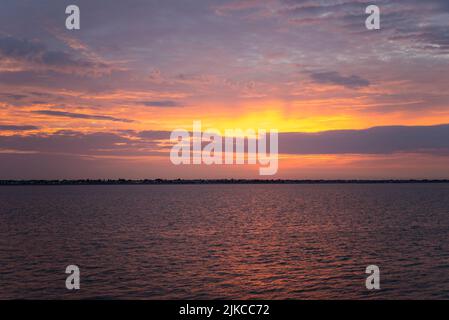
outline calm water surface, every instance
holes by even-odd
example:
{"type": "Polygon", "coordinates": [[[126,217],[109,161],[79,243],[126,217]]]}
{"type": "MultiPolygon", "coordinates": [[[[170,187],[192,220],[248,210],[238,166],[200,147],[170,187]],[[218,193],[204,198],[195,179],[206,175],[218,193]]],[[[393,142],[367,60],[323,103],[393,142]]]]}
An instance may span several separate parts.
{"type": "Polygon", "coordinates": [[[354,298],[373,299],[424,298],[449,299],[449,184],[417,184],[337,185],[189,185],[155,186],[44,186],[0,187],[0,299],[19,298],[95,298],[106,299],[127,298],[150,299],[277,299],[354,298]],[[381,268],[381,291],[374,292],[365,290],[365,267],[372,263],[381,268]],[[72,292],[65,289],[65,267],[74,263],[81,268],[81,290],[72,292]]]}

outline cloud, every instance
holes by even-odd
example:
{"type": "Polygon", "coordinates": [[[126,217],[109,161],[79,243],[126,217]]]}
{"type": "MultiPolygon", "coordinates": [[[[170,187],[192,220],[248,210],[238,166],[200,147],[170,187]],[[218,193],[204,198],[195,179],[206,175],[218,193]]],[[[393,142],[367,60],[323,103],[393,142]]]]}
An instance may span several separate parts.
{"type": "Polygon", "coordinates": [[[4,125],[0,124],[0,131],[21,131],[38,130],[39,128],[39,127],[31,125],[4,125]]]}
{"type": "Polygon", "coordinates": [[[0,150],[8,150],[12,153],[19,152],[40,153],[57,155],[66,154],[81,156],[97,156],[132,157],[145,157],[153,155],[160,155],[160,151],[165,148],[160,146],[158,140],[169,138],[169,132],[156,132],[152,136],[148,131],[139,138],[139,135],[127,136],[123,136],[117,133],[103,132],[84,133],[70,130],[63,130],[50,134],[40,133],[25,135],[20,134],[4,136],[0,135],[0,150]]]}
{"type": "MultiPolygon", "coordinates": [[[[93,178],[100,177],[109,178],[136,177],[176,177],[189,173],[191,178],[208,175],[207,165],[185,171],[185,167],[176,169],[168,160],[167,149],[159,145],[156,140],[169,137],[170,132],[161,131],[127,132],[133,136],[128,138],[116,133],[99,132],[86,134],[74,131],[61,131],[51,134],[42,134],[0,136],[0,150],[1,174],[4,178],[21,179],[80,178],[78,177],[93,178]],[[115,163],[112,168],[111,161],[115,163]]],[[[347,154],[347,158],[342,157],[316,164],[302,163],[308,159],[301,158],[295,163],[300,169],[302,165],[306,174],[321,178],[332,178],[341,173],[340,178],[375,176],[386,178],[396,177],[400,172],[402,178],[419,177],[431,177],[440,178],[448,176],[447,161],[449,153],[449,125],[414,127],[379,127],[363,130],[344,130],[313,133],[281,133],[279,137],[280,152],[284,154],[300,155],[327,154],[347,154]],[[346,159],[351,161],[338,162],[338,159],[346,159]]],[[[219,170],[215,167],[211,169],[210,177],[222,176],[227,178],[225,166],[219,170]]],[[[295,178],[288,167],[279,172],[289,178],[295,178]]],[[[295,170],[298,177],[306,178],[295,170]]],[[[248,168],[243,168],[244,172],[248,172],[248,168]]]]}
{"type": "Polygon", "coordinates": [[[16,100],[21,100],[27,97],[26,95],[20,94],[1,94],[1,96],[7,99],[16,100]]]}
{"type": "Polygon", "coordinates": [[[262,0],[233,0],[235,1],[228,2],[224,4],[220,4],[219,6],[215,7],[215,13],[219,15],[224,15],[231,12],[239,11],[243,11],[259,9],[262,7],[267,5],[270,1],[262,0]]]}
{"type": "Polygon", "coordinates": [[[405,30],[402,32],[394,34],[391,38],[393,40],[404,40],[415,43],[415,47],[418,47],[423,49],[430,50],[439,51],[444,54],[449,52],[449,26],[420,26],[409,31],[405,30]]]}
{"type": "Polygon", "coordinates": [[[62,131],[51,134],[37,134],[24,136],[20,135],[12,136],[0,136],[0,148],[5,149],[9,149],[23,151],[31,151],[45,153],[75,154],[82,155],[96,154],[99,149],[112,150],[116,150],[124,147],[129,140],[111,133],[103,133],[101,132],[89,134],[83,134],[79,132],[71,131],[62,131]]]}
{"type": "Polygon", "coordinates": [[[36,111],[32,111],[32,112],[37,114],[58,117],[63,117],[79,119],[85,119],[96,120],[105,121],[122,122],[129,123],[134,122],[133,120],[111,117],[113,116],[94,115],[78,113],[74,113],[61,111],[47,110],[38,110],[36,111]]]}
{"type": "Polygon", "coordinates": [[[146,131],[141,131],[136,134],[136,136],[137,136],[144,139],[161,140],[170,138],[170,132],[166,131],[148,130],[146,131]]]}
{"type": "Polygon", "coordinates": [[[23,39],[18,39],[10,36],[0,37],[0,54],[5,57],[16,58],[21,58],[29,60],[34,60],[38,58],[44,51],[45,53],[45,48],[42,44],[35,41],[31,41],[23,39]]]}
{"type": "Polygon", "coordinates": [[[326,4],[311,4],[303,1],[299,2],[295,1],[287,1],[291,6],[280,11],[280,13],[285,15],[299,17],[309,17],[312,15],[318,17],[333,16],[331,15],[340,14],[341,12],[350,13],[363,13],[367,5],[359,2],[328,3],[326,4]]]}
{"type": "MultiPolygon", "coordinates": [[[[448,0],[430,0],[426,1],[414,0],[399,1],[379,0],[374,4],[378,5],[381,11],[381,27],[383,39],[387,39],[394,43],[411,48],[445,54],[448,52],[449,30],[447,23],[449,9],[448,0]]],[[[345,1],[331,0],[325,2],[294,0],[282,0],[276,13],[288,23],[300,26],[308,25],[334,32],[336,28],[341,29],[345,32],[351,32],[352,36],[358,35],[364,37],[367,33],[364,24],[366,17],[365,8],[372,3],[368,1],[350,0],[345,1]]],[[[373,44],[380,43],[374,39],[373,44]]]]}
{"type": "Polygon", "coordinates": [[[142,101],[141,103],[145,105],[145,106],[154,107],[175,107],[179,106],[178,102],[169,100],[160,100],[156,101],[142,101]]]}
{"type": "Polygon", "coordinates": [[[429,153],[432,154],[449,153],[449,124],[444,125],[430,126],[394,126],[374,127],[369,129],[359,130],[345,130],[327,131],[316,133],[281,133],[279,137],[279,143],[280,153],[293,154],[386,154],[404,152],[429,153]]]}
{"type": "Polygon", "coordinates": [[[339,85],[347,88],[356,89],[369,86],[370,82],[367,80],[355,75],[348,76],[344,76],[334,71],[327,71],[325,72],[315,72],[310,74],[310,77],[314,82],[322,84],[328,84],[339,85]]]}
{"type": "Polygon", "coordinates": [[[9,36],[0,37],[0,56],[18,62],[16,63],[21,63],[23,68],[37,68],[35,67],[47,68],[61,72],[73,72],[92,73],[97,72],[101,69],[108,68],[108,65],[104,63],[83,58],[79,58],[69,52],[57,50],[50,50],[42,43],[35,40],[22,39],[9,36]]]}
{"type": "MultiPolygon", "coordinates": [[[[279,133],[279,154],[307,155],[320,154],[370,154],[419,153],[436,155],[449,154],[449,124],[431,126],[388,126],[357,130],[337,130],[312,133],[279,133]]],[[[60,131],[52,134],[44,134],[0,136],[0,149],[41,152],[67,153],[83,155],[104,155],[102,154],[129,156],[147,156],[153,152],[159,152],[166,150],[166,146],[159,145],[159,140],[168,140],[170,136],[170,131],[133,131],[118,133],[99,132],[87,134],[75,131],[60,131]]]]}

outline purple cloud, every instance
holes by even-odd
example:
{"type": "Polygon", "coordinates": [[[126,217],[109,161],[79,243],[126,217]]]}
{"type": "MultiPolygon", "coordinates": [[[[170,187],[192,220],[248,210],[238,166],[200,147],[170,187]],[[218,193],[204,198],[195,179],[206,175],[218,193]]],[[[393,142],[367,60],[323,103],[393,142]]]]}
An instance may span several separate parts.
{"type": "Polygon", "coordinates": [[[311,79],[315,82],[322,84],[330,84],[339,85],[347,88],[356,89],[369,86],[370,82],[367,80],[355,75],[348,76],[344,76],[334,71],[328,71],[326,72],[315,72],[310,74],[311,79]]]}
{"type": "Polygon", "coordinates": [[[48,110],[38,110],[36,111],[32,111],[33,113],[43,115],[58,117],[62,117],[78,119],[84,119],[97,120],[106,121],[123,122],[128,123],[135,122],[132,120],[127,119],[112,117],[113,116],[95,115],[85,114],[60,111],[48,110]]]}

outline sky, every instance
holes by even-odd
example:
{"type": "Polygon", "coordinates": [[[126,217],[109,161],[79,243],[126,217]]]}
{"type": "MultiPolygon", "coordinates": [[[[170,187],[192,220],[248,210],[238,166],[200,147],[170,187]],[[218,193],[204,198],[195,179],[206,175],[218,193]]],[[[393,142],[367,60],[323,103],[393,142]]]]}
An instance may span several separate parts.
{"type": "Polygon", "coordinates": [[[305,0],[168,0],[164,1],[138,0],[120,1],[110,0],[62,1],[2,0],[0,12],[0,179],[151,178],[259,178],[258,167],[251,165],[172,165],[169,156],[171,131],[181,128],[192,130],[193,121],[201,121],[203,128],[230,129],[275,129],[279,131],[279,170],[273,178],[324,179],[449,178],[449,2],[445,0],[376,0],[372,1],[352,0],[309,1],[305,0]],[[370,3],[379,6],[381,14],[381,30],[367,30],[365,9],[370,3]],[[67,30],[65,8],[72,4],[78,5],[81,13],[81,30],[67,30]]]}

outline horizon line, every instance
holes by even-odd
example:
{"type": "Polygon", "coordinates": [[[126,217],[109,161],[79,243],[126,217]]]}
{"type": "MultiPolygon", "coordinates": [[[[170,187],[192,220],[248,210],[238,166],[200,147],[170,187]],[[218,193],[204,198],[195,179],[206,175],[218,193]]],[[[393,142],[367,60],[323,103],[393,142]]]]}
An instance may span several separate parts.
{"type": "Polygon", "coordinates": [[[168,185],[191,184],[375,184],[388,183],[392,184],[409,183],[449,183],[449,179],[236,179],[232,178],[216,179],[167,179],[157,178],[155,179],[6,179],[0,180],[0,186],[23,185],[168,185]]]}

